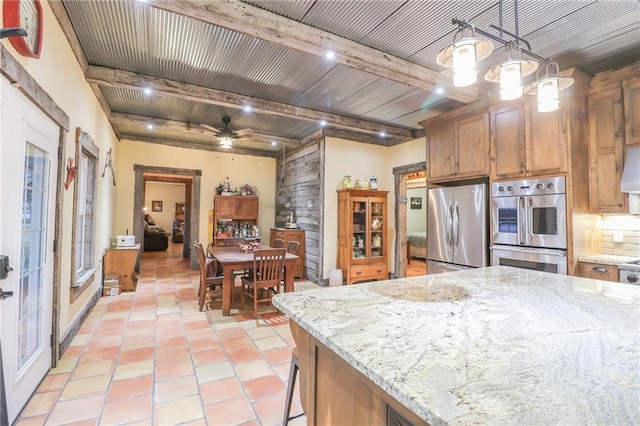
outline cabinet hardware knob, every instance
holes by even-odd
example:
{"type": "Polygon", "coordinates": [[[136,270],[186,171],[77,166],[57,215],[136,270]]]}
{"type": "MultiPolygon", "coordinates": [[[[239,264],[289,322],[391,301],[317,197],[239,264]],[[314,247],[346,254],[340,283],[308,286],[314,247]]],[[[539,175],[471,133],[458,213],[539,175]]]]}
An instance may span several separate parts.
{"type": "Polygon", "coordinates": [[[355,273],[358,275],[361,275],[361,271],[359,271],[355,273]]]}
{"type": "Polygon", "coordinates": [[[593,267],[592,270],[596,272],[604,273],[608,273],[608,270],[606,268],[602,267],[593,267]]]}
{"type": "Polygon", "coordinates": [[[620,203],[616,205],[619,207],[622,207],[624,205],[620,203]]]}

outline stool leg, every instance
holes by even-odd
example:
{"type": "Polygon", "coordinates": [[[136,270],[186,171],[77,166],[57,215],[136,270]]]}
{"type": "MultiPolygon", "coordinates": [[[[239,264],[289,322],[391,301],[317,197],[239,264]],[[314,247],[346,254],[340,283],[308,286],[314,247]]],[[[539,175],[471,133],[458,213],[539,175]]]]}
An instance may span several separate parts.
{"type": "Polygon", "coordinates": [[[298,360],[296,355],[292,353],[292,357],[290,367],[289,379],[287,389],[287,393],[286,398],[284,415],[283,420],[283,426],[287,426],[289,421],[289,417],[295,385],[295,381],[297,376],[298,368],[298,360]]]}

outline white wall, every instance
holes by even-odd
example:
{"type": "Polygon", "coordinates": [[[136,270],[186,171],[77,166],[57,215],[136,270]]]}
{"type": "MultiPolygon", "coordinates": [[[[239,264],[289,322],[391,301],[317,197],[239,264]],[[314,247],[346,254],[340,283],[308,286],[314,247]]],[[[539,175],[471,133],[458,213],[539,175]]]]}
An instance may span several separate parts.
{"type": "Polygon", "coordinates": [[[208,241],[208,212],[212,207],[216,187],[228,175],[232,189],[246,183],[257,186],[259,200],[259,216],[258,225],[262,236],[268,238],[268,232],[275,222],[275,210],[276,162],[274,158],[261,157],[185,149],[162,145],[122,140],[119,145],[120,156],[116,168],[116,176],[119,182],[116,202],[117,208],[115,229],[116,233],[122,233],[127,229],[133,229],[133,207],[135,175],[133,168],[135,164],[196,170],[202,170],[199,227],[192,236],[193,240],[208,241]]]}
{"type": "Polygon", "coordinates": [[[337,250],[337,189],[342,189],[342,180],[344,175],[350,175],[354,181],[358,179],[368,179],[372,176],[377,177],[379,190],[389,191],[387,218],[385,225],[389,236],[389,269],[392,273],[395,260],[395,225],[394,208],[395,204],[393,168],[396,167],[426,161],[426,142],[423,138],[392,147],[386,147],[361,143],[334,138],[325,138],[325,185],[324,208],[324,255],[323,278],[328,279],[330,270],[336,268],[337,250]]]}
{"type": "Polygon", "coordinates": [[[71,240],[73,220],[73,200],[75,180],[63,194],[62,214],[59,219],[62,230],[62,238],[59,245],[61,258],[60,311],[60,332],[63,337],[72,322],[101,284],[102,280],[100,263],[104,247],[108,246],[109,238],[113,235],[115,196],[117,186],[113,186],[110,174],[101,177],[107,151],[113,149],[114,158],[118,157],[118,149],[117,140],[109,124],[85,78],[47,2],[41,1],[44,17],[44,30],[41,55],[39,59],[21,57],[5,38],[1,41],[3,45],[24,67],[52,98],[55,103],[69,116],[70,128],[65,137],[63,158],[75,157],[75,127],[80,127],[91,136],[99,149],[96,210],[95,224],[96,228],[94,257],[98,268],[94,282],[74,303],[70,303],[71,263],[71,240]]]}
{"type": "Polygon", "coordinates": [[[182,183],[160,182],[146,181],[144,207],[147,207],[147,212],[153,218],[157,225],[162,227],[166,232],[171,233],[175,217],[175,203],[185,203],[185,197],[186,185],[182,183]],[[162,201],[162,212],[156,212],[152,211],[152,201],[162,201]]]}
{"type": "Polygon", "coordinates": [[[426,205],[427,201],[426,198],[427,192],[426,188],[419,188],[407,189],[407,233],[418,232],[425,232],[427,226],[426,205]],[[415,197],[420,198],[422,203],[421,208],[419,209],[412,209],[411,199],[415,197]]]}

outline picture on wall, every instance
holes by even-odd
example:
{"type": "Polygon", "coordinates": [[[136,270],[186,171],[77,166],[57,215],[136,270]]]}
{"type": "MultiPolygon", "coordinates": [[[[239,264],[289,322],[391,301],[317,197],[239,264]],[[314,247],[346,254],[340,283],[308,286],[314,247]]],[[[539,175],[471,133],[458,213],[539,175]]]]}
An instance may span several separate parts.
{"type": "Polygon", "coordinates": [[[163,208],[163,202],[161,201],[152,201],[152,207],[151,205],[152,212],[162,212],[163,208]]]}
{"type": "Polygon", "coordinates": [[[422,209],[422,197],[411,197],[410,200],[411,209],[422,209]]]}

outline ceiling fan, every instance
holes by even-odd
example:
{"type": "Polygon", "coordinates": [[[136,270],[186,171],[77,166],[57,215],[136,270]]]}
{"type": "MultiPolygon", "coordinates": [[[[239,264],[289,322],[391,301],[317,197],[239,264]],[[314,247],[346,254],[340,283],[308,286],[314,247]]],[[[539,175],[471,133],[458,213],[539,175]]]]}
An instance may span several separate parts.
{"type": "Polygon", "coordinates": [[[231,121],[230,116],[226,115],[222,119],[225,128],[221,130],[209,125],[205,124],[201,124],[201,126],[210,130],[214,132],[218,138],[219,142],[221,148],[233,148],[233,141],[251,134],[254,133],[254,129],[248,128],[237,130],[231,130],[228,126],[231,121]]]}

